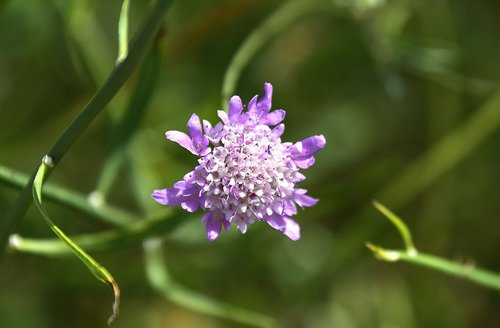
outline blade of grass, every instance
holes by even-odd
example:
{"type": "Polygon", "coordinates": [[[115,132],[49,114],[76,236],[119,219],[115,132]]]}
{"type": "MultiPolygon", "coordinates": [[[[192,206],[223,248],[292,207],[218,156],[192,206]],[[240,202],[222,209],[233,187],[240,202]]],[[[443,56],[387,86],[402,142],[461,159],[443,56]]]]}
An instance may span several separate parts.
{"type": "Polygon", "coordinates": [[[146,55],[134,90],[127,107],[125,113],[114,129],[113,134],[111,152],[104,163],[100,174],[95,192],[101,195],[106,195],[111,187],[117,175],[125,157],[127,147],[134,133],[137,129],[147,109],[156,87],[161,69],[162,56],[161,55],[161,46],[164,31],[160,28],[150,50],[146,55]]]}
{"type": "Polygon", "coordinates": [[[118,49],[117,64],[127,57],[128,53],[128,30],[129,26],[128,22],[129,12],[129,0],[124,0],[121,8],[118,26],[118,49]]]}
{"type": "Polygon", "coordinates": [[[119,287],[115,280],[108,270],[100,264],[80,247],[70,238],[52,221],[43,207],[42,200],[42,188],[46,175],[47,169],[52,165],[52,161],[50,157],[45,157],[40,166],[34,179],[33,186],[33,197],[36,205],[49,226],[59,239],[63,241],[73,254],[78,257],[81,261],[97,279],[107,284],[112,288],[114,296],[113,309],[112,314],[108,320],[109,325],[113,322],[119,313],[120,291],[119,287]]]}

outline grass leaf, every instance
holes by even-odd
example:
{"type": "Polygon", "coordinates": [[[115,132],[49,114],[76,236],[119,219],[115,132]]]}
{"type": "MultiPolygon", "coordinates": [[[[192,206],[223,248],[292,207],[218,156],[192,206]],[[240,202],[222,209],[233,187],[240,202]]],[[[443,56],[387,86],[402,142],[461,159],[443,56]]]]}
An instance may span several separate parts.
{"type": "Polygon", "coordinates": [[[99,280],[107,284],[112,288],[114,296],[113,308],[113,312],[108,321],[109,325],[115,320],[119,312],[120,290],[118,285],[113,277],[106,268],[100,264],[81,248],[58,227],[52,221],[43,207],[42,202],[42,188],[46,173],[52,166],[52,161],[50,157],[46,156],[43,160],[38,170],[34,180],[33,191],[34,202],[51,229],[71,250],[87,267],[92,274],[99,280]]]}

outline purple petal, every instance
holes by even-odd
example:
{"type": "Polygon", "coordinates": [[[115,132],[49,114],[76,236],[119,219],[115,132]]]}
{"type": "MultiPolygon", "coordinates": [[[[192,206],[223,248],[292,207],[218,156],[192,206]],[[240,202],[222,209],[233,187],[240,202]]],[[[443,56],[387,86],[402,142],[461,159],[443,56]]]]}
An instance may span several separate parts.
{"type": "Polygon", "coordinates": [[[192,183],[194,180],[193,178],[195,177],[196,167],[195,170],[189,172],[184,175],[183,178],[184,182],[188,183],[192,183]]]}
{"type": "Polygon", "coordinates": [[[210,151],[207,146],[209,142],[206,136],[203,135],[202,130],[202,126],[199,118],[196,114],[192,114],[192,115],[188,122],[188,128],[190,135],[192,138],[192,146],[195,153],[197,155],[203,156],[207,155],[210,151]]]}
{"type": "Polygon", "coordinates": [[[300,239],[300,226],[294,221],[289,218],[284,218],[286,224],[285,228],[282,232],[292,240],[295,241],[299,239],[300,239]]]}
{"type": "Polygon", "coordinates": [[[200,202],[199,198],[191,197],[193,198],[187,198],[181,203],[181,207],[188,212],[193,213],[200,207],[200,202]]]}
{"type": "Polygon", "coordinates": [[[153,194],[151,195],[154,200],[160,204],[165,205],[179,205],[177,204],[172,204],[172,201],[167,194],[167,189],[163,189],[161,190],[154,190],[153,194]]]}
{"type": "Polygon", "coordinates": [[[307,168],[313,165],[315,161],[313,155],[325,146],[326,141],[323,135],[318,135],[307,138],[294,144],[290,149],[291,156],[294,161],[298,167],[303,168],[307,168]]]}
{"type": "Polygon", "coordinates": [[[286,224],[284,217],[275,213],[274,213],[266,218],[266,222],[273,228],[277,230],[281,231],[285,228],[286,224]]]}
{"type": "Polygon", "coordinates": [[[284,214],[288,216],[292,216],[296,214],[297,214],[297,209],[293,201],[289,199],[286,199],[284,203],[284,214]]]}
{"type": "Polygon", "coordinates": [[[206,212],[201,218],[201,223],[206,224],[207,224],[208,220],[211,219],[214,214],[212,213],[214,212],[206,212]]]}
{"type": "Polygon", "coordinates": [[[190,179],[186,179],[186,177],[184,177],[184,180],[191,180],[200,186],[204,186],[207,183],[206,178],[206,172],[204,167],[200,165],[199,165],[197,166],[196,166],[193,172],[192,178],[190,179]]]}
{"type": "Polygon", "coordinates": [[[284,209],[284,205],[282,200],[276,199],[271,205],[272,210],[276,213],[284,214],[283,213],[284,209]]]}
{"type": "Polygon", "coordinates": [[[259,113],[267,113],[270,111],[272,104],[272,98],[273,88],[271,84],[267,82],[264,85],[264,96],[258,101],[256,106],[259,113]]]}
{"type": "Polygon", "coordinates": [[[272,215],[265,219],[269,225],[275,229],[280,231],[294,241],[300,239],[300,227],[297,223],[286,216],[276,214],[272,215]]]}
{"type": "Polygon", "coordinates": [[[218,122],[215,126],[213,130],[213,135],[214,133],[215,137],[220,137],[221,132],[222,134],[223,128],[223,124],[220,122],[218,122]]]}
{"type": "Polygon", "coordinates": [[[260,123],[271,126],[274,125],[281,123],[285,117],[286,112],[282,109],[278,109],[271,112],[265,115],[260,119],[260,123]]]}
{"type": "Polygon", "coordinates": [[[225,220],[222,220],[222,223],[224,227],[225,231],[228,231],[231,225],[231,222],[227,220],[223,219],[225,220]]]}
{"type": "Polygon", "coordinates": [[[294,159],[294,162],[299,168],[306,169],[312,166],[315,162],[315,158],[313,157],[308,157],[310,158],[300,159],[294,159]]]}
{"type": "Polygon", "coordinates": [[[257,95],[253,97],[248,104],[248,112],[251,113],[255,113],[257,112],[257,108],[256,106],[258,97],[257,95]]]}
{"type": "Polygon", "coordinates": [[[212,212],[208,212],[202,217],[202,222],[206,224],[206,232],[207,240],[211,242],[215,240],[219,235],[221,231],[221,228],[222,222],[220,218],[212,212]]]}
{"type": "Polygon", "coordinates": [[[247,230],[247,226],[248,227],[244,220],[238,220],[237,223],[237,229],[243,234],[245,234],[247,230]]]}
{"type": "Polygon", "coordinates": [[[181,204],[182,200],[182,195],[180,198],[178,194],[178,189],[174,188],[167,188],[165,189],[159,190],[155,190],[152,195],[152,198],[157,202],[162,205],[177,206],[181,204]]]}
{"type": "Polygon", "coordinates": [[[213,212],[212,211],[208,211],[210,212],[206,212],[202,217],[201,220],[202,224],[206,224],[211,217],[213,216],[213,212]]]}
{"type": "Polygon", "coordinates": [[[186,183],[186,188],[182,192],[183,198],[181,204],[182,208],[189,212],[195,212],[204,202],[204,197],[200,197],[201,187],[195,184],[191,183],[186,183]]]}
{"type": "Polygon", "coordinates": [[[293,180],[293,182],[300,182],[305,180],[306,178],[303,174],[297,171],[292,174],[293,180]]]}
{"type": "Polygon", "coordinates": [[[167,139],[177,143],[184,148],[188,150],[192,153],[196,155],[198,155],[196,151],[193,147],[191,137],[184,133],[179,131],[171,130],[172,131],[167,131],[165,134],[167,139]]]}
{"type": "Polygon", "coordinates": [[[180,205],[183,209],[189,212],[195,212],[200,206],[203,200],[199,195],[201,190],[199,186],[193,183],[184,181],[177,181],[172,188],[168,188],[161,190],[155,190],[152,195],[153,199],[159,203],[163,205],[176,206],[180,205]]]}
{"type": "Polygon", "coordinates": [[[199,117],[194,113],[193,113],[189,120],[187,125],[190,136],[194,139],[201,138],[202,134],[202,128],[199,117]]]}
{"type": "Polygon", "coordinates": [[[220,119],[221,119],[224,124],[229,125],[230,125],[230,121],[228,116],[226,112],[221,110],[218,110],[217,113],[220,119]]]}
{"type": "Polygon", "coordinates": [[[229,120],[233,123],[237,122],[240,115],[243,109],[243,107],[241,99],[239,96],[234,96],[230,99],[228,112],[229,120]]]}
{"type": "Polygon", "coordinates": [[[203,120],[203,127],[206,135],[210,135],[212,132],[212,128],[213,130],[211,123],[209,121],[205,120],[203,120]]]}
{"type": "Polygon", "coordinates": [[[306,194],[307,190],[303,189],[296,189],[294,193],[293,197],[295,201],[299,206],[304,207],[310,207],[315,205],[318,203],[319,199],[314,198],[307,195],[306,194]]]}
{"type": "Polygon", "coordinates": [[[193,147],[195,148],[196,154],[197,155],[201,156],[205,156],[211,152],[211,148],[208,147],[208,142],[209,144],[208,137],[207,139],[204,135],[201,140],[196,142],[195,143],[193,139],[193,147]]]}
{"type": "Polygon", "coordinates": [[[326,141],[323,135],[316,135],[318,136],[313,136],[305,139],[296,143],[290,148],[293,157],[309,157],[313,155],[324,147],[326,143],[326,141]]]}
{"type": "Polygon", "coordinates": [[[203,123],[205,134],[210,142],[212,142],[214,145],[219,143],[222,134],[223,128],[223,124],[219,121],[213,128],[209,121],[204,120],[203,123]]]}
{"type": "Polygon", "coordinates": [[[272,134],[275,138],[279,138],[283,133],[285,129],[285,128],[284,124],[280,124],[273,128],[272,133],[272,134]]]}

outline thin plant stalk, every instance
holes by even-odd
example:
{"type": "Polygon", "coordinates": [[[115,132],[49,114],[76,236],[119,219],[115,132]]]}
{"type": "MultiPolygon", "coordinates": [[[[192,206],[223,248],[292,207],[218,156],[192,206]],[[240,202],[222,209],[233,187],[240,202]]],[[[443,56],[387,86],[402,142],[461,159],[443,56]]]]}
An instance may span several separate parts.
{"type": "Polygon", "coordinates": [[[461,278],[477,284],[500,292],[500,274],[477,267],[470,263],[462,263],[449,260],[433,255],[420,252],[415,255],[410,255],[407,251],[386,249],[367,242],[367,247],[371,250],[376,258],[389,262],[401,261],[428,268],[447,274],[461,278]]]}
{"type": "MultiPolygon", "coordinates": [[[[142,58],[148,46],[153,39],[172,1],[164,0],[157,0],[148,16],[144,20],[142,24],[131,43],[127,57],[118,63],[108,79],[102,87],[97,92],[94,96],[51,148],[46,155],[52,160],[52,166],[46,173],[46,178],[48,178],[52,170],[60,161],[76,140],[88,127],[95,118],[129,78],[142,58]]],[[[21,221],[33,199],[31,192],[33,188],[33,182],[39,168],[32,175],[26,187],[22,190],[17,199],[0,222],[0,252],[4,251],[10,235],[21,221]]]]}
{"type": "Polygon", "coordinates": [[[411,232],[400,218],[383,205],[374,201],[374,206],[394,225],[399,232],[406,246],[406,250],[400,250],[386,249],[372,243],[365,244],[373,253],[377,259],[389,262],[401,261],[433,269],[440,272],[459,277],[482,286],[499,291],[500,293],[500,274],[498,273],[479,268],[469,263],[460,263],[448,260],[434,255],[418,252],[414,246],[412,241],[411,232]]]}
{"type": "Polygon", "coordinates": [[[224,76],[222,88],[222,106],[227,109],[227,104],[229,99],[233,94],[237,84],[238,80],[241,75],[243,70],[254,57],[257,52],[268,42],[282,31],[300,18],[316,10],[323,10],[322,4],[317,1],[289,1],[272,14],[247,37],[232,58],[230,63],[227,68],[224,76]]]}
{"type": "Polygon", "coordinates": [[[194,311],[251,326],[265,328],[275,327],[275,320],[269,316],[241,308],[231,304],[224,303],[188,289],[178,284],[171,278],[166,270],[161,249],[161,239],[153,238],[148,240],[144,243],[146,275],[148,280],[153,288],[166,299],[183,306],[194,311]]]}

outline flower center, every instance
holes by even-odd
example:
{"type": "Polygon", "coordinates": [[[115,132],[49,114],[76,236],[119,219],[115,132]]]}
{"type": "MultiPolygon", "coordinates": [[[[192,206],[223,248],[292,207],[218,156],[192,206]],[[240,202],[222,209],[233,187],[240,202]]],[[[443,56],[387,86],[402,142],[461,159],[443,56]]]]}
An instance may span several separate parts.
{"type": "Polygon", "coordinates": [[[225,125],[221,145],[215,147],[211,153],[199,160],[199,171],[204,184],[202,190],[205,197],[205,208],[217,208],[224,214],[227,220],[249,224],[253,223],[255,217],[260,220],[274,212],[278,213],[284,211],[283,199],[293,193],[294,183],[293,174],[295,170],[289,164],[290,160],[288,148],[289,144],[282,144],[279,138],[275,137],[268,125],[259,125],[251,127],[244,125],[225,125]]]}

